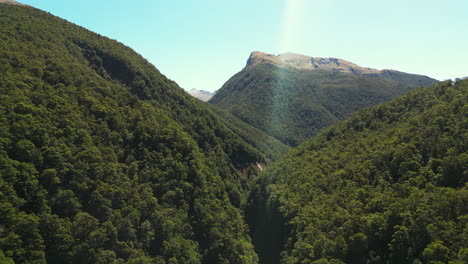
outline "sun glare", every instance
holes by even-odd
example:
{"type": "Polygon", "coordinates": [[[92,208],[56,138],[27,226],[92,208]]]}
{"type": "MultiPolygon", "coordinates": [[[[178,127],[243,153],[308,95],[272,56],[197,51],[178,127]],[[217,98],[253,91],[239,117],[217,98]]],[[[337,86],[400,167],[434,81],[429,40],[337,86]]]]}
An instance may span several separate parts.
{"type": "Polygon", "coordinates": [[[282,29],[281,34],[280,47],[280,51],[283,52],[293,51],[294,49],[299,43],[301,36],[302,23],[301,23],[304,12],[304,0],[286,0],[286,7],[284,12],[282,29]]]}

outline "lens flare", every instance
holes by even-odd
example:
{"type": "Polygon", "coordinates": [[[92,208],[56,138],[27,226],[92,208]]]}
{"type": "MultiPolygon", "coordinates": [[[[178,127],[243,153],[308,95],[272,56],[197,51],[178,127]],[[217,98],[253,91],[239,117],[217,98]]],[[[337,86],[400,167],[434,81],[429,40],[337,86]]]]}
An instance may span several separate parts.
{"type": "MultiPolygon", "coordinates": [[[[280,134],[280,131],[287,131],[287,123],[285,122],[288,118],[286,109],[288,98],[288,92],[283,90],[287,83],[296,81],[288,78],[286,72],[280,67],[276,68],[272,68],[272,80],[269,87],[270,93],[270,107],[268,115],[264,117],[266,125],[266,132],[271,135],[276,135],[280,134]]],[[[304,10],[304,0],[286,0],[284,12],[280,43],[279,44],[280,52],[282,53],[295,51],[300,44],[301,38],[302,25],[304,10]]],[[[282,135],[282,138],[277,138],[284,142],[285,139],[287,139],[287,135],[282,135]]],[[[268,140],[265,144],[269,144],[268,140]]]]}
{"type": "Polygon", "coordinates": [[[304,12],[304,0],[286,0],[286,6],[284,15],[283,20],[282,30],[280,42],[280,52],[286,52],[293,51],[295,47],[297,47],[301,39],[302,23],[301,23],[304,12]]]}

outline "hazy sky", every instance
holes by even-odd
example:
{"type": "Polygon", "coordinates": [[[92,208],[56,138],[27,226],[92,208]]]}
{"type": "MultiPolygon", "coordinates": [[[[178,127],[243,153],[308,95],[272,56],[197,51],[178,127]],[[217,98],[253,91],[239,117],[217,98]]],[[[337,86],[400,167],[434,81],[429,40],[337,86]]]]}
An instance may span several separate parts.
{"type": "Polygon", "coordinates": [[[274,54],[293,52],[316,57],[335,57],[351,61],[361,66],[382,69],[394,69],[411,73],[423,74],[440,80],[468,76],[468,0],[397,0],[387,1],[365,0],[170,0],[83,0],[75,1],[53,0],[19,0],[21,2],[49,12],[100,34],[117,40],[131,47],[151,62],[164,74],[186,89],[196,88],[213,91],[219,88],[234,74],[242,69],[251,51],[261,51],[274,54]]]}

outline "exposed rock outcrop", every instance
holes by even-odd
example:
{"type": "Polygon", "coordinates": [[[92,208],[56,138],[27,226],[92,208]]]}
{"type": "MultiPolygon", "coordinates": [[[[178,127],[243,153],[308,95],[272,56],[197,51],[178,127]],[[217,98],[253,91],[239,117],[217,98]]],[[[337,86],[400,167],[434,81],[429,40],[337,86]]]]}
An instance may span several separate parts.
{"type": "Polygon", "coordinates": [[[247,62],[247,67],[253,65],[261,63],[267,63],[283,67],[290,67],[305,70],[315,70],[319,69],[324,70],[331,70],[341,72],[345,72],[357,74],[376,74],[381,72],[379,70],[362,67],[345,60],[334,58],[327,58],[313,57],[292,53],[286,53],[275,55],[254,51],[251,54],[247,62]]]}

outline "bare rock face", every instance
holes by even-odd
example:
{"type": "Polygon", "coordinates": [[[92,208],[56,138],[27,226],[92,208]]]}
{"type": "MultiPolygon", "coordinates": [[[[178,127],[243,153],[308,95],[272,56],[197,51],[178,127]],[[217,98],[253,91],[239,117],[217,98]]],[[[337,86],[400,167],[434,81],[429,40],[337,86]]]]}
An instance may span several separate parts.
{"type": "Polygon", "coordinates": [[[20,5],[24,5],[20,3],[13,0],[0,0],[0,4],[4,3],[5,4],[11,4],[20,5]]]}
{"type": "Polygon", "coordinates": [[[281,67],[289,67],[304,70],[328,70],[358,74],[376,74],[381,72],[381,71],[374,69],[362,67],[345,60],[334,58],[327,58],[311,57],[299,54],[291,53],[286,53],[275,55],[255,51],[250,54],[246,67],[261,63],[266,63],[275,65],[281,67]]]}

